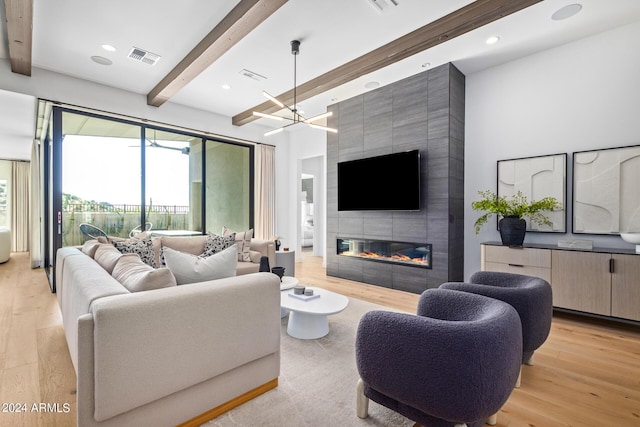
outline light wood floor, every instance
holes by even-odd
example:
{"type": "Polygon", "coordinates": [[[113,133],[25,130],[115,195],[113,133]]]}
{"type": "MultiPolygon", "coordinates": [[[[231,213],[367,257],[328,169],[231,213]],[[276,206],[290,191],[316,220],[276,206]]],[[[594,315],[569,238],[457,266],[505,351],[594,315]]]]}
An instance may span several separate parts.
{"type": "MultiPolygon", "coordinates": [[[[523,426],[532,427],[573,426],[640,427],[640,328],[590,320],[580,317],[558,314],[554,318],[550,337],[536,354],[535,366],[524,366],[522,387],[515,390],[498,417],[498,426],[523,426]]],[[[27,413],[0,412],[0,426],[75,426],[75,374],[69,357],[55,295],[50,293],[43,269],[29,269],[28,253],[13,254],[9,262],[0,265],[0,403],[8,405],[12,403],[27,404],[27,413]],[[61,412],[65,403],[70,405],[70,412],[40,413],[31,411],[33,403],[59,404],[61,412]]],[[[305,255],[302,263],[296,264],[296,275],[301,282],[326,288],[346,295],[409,312],[415,312],[418,296],[411,294],[326,276],[320,258],[305,255]]]]}

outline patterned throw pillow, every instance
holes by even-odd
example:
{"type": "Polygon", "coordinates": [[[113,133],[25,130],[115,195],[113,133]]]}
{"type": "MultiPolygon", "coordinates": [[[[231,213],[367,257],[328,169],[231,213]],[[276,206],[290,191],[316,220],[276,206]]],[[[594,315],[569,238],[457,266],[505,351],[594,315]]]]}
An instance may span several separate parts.
{"type": "Polygon", "coordinates": [[[251,262],[250,253],[250,248],[251,242],[253,235],[253,229],[243,232],[235,232],[225,226],[223,228],[223,235],[226,236],[235,233],[235,242],[238,248],[238,261],[245,262],[251,262]]]}
{"type": "Polygon", "coordinates": [[[155,260],[155,254],[151,237],[149,237],[142,239],[138,239],[134,238],[121,241],[117,241],[113,242],[114,246],[122,253],[133,253],[138,254],[143,262],[154,268],[157,268],[155,260]]]}
{"type": "Polygon", "coordinates": [[[236,234],[234,233],[225,236],[221,236],[214,234],[207,234],[203,253],[201,257],[205,258],[222,251],[234,245],[235,243],[236,234]]]}

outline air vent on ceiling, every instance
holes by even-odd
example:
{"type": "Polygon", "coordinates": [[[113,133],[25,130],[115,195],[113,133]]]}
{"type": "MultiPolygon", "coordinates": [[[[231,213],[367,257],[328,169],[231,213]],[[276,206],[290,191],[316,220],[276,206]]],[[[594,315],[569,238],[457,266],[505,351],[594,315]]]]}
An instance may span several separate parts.
{"type": "Polygon", "coordinates": [[[244,76],[258,81],[262,81],[267,79],[266,77],[252,71],[245,69],[243,69],[238,73],[244,76]]]}
{"type": "Polygon", "coordinates": [[[144,50],[136,47],[133,47],[129,53],[128,57],[134,60],[150,65],[155,65],[161,58],[161,56],[144,50]]]}
{"type": "Polygon", "coordinates": [[[378,12],[382,13],[386,12],[388,8],[395,6],[398,6],[398,1],[396,0],[367,0],[378,12]]]}

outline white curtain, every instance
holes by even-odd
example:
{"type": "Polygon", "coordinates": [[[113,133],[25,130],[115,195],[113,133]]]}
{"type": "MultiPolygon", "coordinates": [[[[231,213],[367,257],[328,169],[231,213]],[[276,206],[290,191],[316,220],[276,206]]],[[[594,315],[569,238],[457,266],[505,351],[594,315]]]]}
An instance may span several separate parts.
{"type": "Polygon", "coordinates": [[[12,196],[11,219],[12,247],[12,252],[24,252],[29,250],[30,220],[30,193],[29,189],[30,185],[30,162],[12,161],[12,196]]]}
{"type": "Polygon", "coordinates": [[[256,146],[255,189],[255,218],[254,216],[255,227],[254,234],[256,238],[269,240],[273,239],[275,231],[275,147],[261,144],[256,146]]]}
{"type": "Polygon", "coordinates": [[[41,215],[40,196],[41,198],[40,187],[40,170],[39,151],[40,149],[38,140],[34,139],[32,146],[30,169],[31,186],[30,187],[30,226],[29,228],[31,233],[29,245],[30,251],[31,268],[37,268],[41,266],[41,258],[42,254],[41,241],[41,225],[40,221],[41,215]]]}

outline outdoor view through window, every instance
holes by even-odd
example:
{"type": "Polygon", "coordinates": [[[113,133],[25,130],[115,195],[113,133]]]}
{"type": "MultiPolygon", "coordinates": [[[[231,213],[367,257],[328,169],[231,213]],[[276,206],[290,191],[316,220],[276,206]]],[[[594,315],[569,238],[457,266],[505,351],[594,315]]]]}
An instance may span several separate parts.
{"type": "MultiPolygon", "coordinates": [[[[142,162],[141,135],[143,130],[140,125],[65,112],[63,116],[62,171],[62,246],[82,244],[88,237],[80,232],[79,224],[88,223],[112,236],[128,237],[130,232],[141,225],[143,173],[145,221],[151,225],[153,231],[174,230],[185,233],[202,232],[203,181],[202,172],[203,141],[201,137],[150,128],[145,129],[144,169],[142,162]]],[[[249,147],[207,140],[206,186],[207,229],[219,234],[223,225],[238,229],[249,227],[249,147]]]]}

